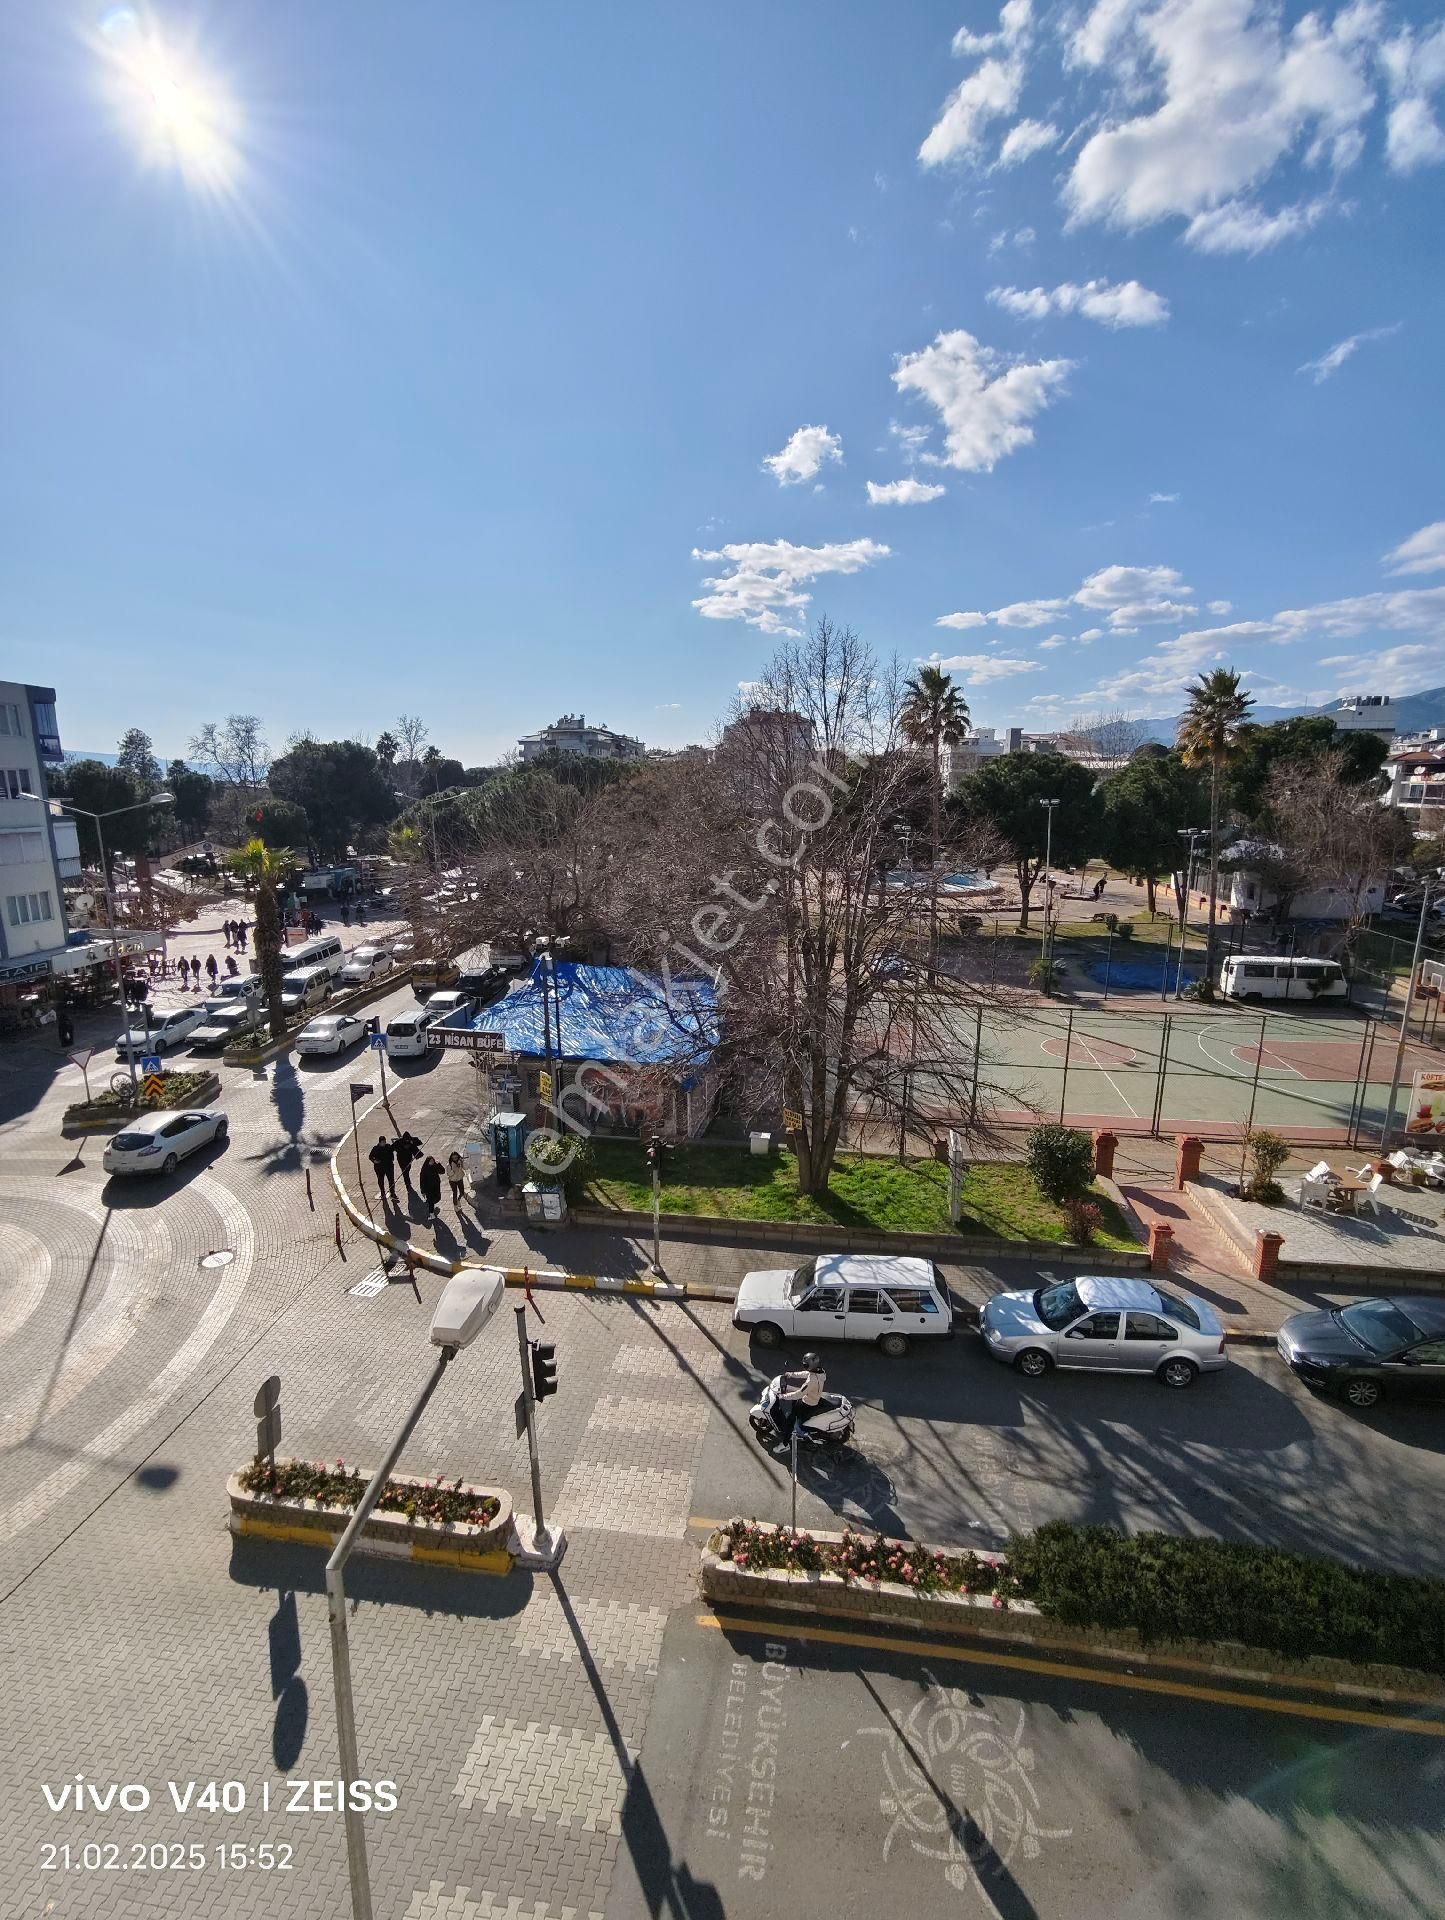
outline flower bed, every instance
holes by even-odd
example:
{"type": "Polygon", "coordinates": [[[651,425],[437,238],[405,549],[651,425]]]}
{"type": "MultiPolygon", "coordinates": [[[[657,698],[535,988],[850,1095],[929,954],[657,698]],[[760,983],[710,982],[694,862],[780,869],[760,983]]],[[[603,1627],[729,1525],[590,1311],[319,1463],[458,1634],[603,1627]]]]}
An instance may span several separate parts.
{"type": "MultiPolygon", "coordinates": [[[[244,1491],[281,1500],[309,1500],[324,1508],[355,1510],[370,1478],[338,1459],[333,1465],[286,1459],[273,1465],[256,1459],[236,1477],[244,1491]]],[[[498,1496],[469,1487],[459,1478],[449,1485],[439,1477],[430,1484],[408,1476],[387,1481],[374,1510],[401,1513],[410,1521],[424,1520],[444,1526],[463,1525],[489,1529],[501,1508],[498,1496]]]]}
{"type": "Polygon", "coordinates": [[[107,1089],[90,1102],[71,1105],[64,1110],[62,1129],[118,1128],[134,1118],[136,1113],[163,1110],[177,1110],[201,1105],[215,1098],[220,1092],[219,1076],[212,1070],[178,1071],[171,1069],[162,1071],[163,1087],[159,1097],[152,1099],[141,1097],[135,1107],[131,1105],[128,1086],[124,1095],[107,1089]]]}
{"type": "Polygon", "coordinates": [[[711,1547],[719,1559],[747,1572],[779,1571],[834,1575],[847,1584],[863,1581],[897,1583],[922,1594],[992,1595],[1001,1607],[1019,1590],[1007,1562],[1002,1556],[985,1556],[968,1549],[952,1552],[876,1534],[869,1536],[847,1530],[835,1537],[733,1518],[717,1531],[711,1547]]]}

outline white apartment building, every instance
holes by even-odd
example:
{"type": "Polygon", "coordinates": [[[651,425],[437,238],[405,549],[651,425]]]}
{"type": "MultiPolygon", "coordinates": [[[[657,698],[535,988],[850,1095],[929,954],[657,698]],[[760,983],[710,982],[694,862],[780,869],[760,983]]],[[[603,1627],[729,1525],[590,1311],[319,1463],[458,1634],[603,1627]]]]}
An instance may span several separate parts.
{"type": "Polygon", "coordinates": [[[1328,715],[1339,732],[1373,732],[1388,744],[1395,739],[1396,733],[1390,699],[1388,695],[1365,694],[1345,697],[1336,708],[1330,709],[1328,715]]]}
{"type": "Polygon", "coordinates": [[[74,834],[51,817],[45,768],[62,764],[53,689],[0,681],[0,987],[48,974],[50,956],[66,946],[67,930],[61,886],[64,867],[79,866],[74,834]]]}
{"type": "Polygon", "coordinates": [[[583,714],[564,714],[557,721],[533,734],[521,737],[518,744],[521,760],[525,764],[551,753],[570,753],[589,758],[627,760],[643,758],[644,748],[642,740],[619,734],[601,724],[588,724],[583,714]]]}

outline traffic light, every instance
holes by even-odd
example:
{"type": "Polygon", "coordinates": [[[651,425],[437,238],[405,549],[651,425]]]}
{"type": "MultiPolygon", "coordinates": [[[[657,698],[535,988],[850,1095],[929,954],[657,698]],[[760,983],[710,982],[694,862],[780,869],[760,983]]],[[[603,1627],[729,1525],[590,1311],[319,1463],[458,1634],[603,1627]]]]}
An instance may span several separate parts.
{"type": "Polygon", "coordinates": [[[372,1016],[367,1019],[366,1026],[366,1031],[369,1036],[374,1036],[378,1034],[380,1030],[379,1016],[372,1016]]]}
{"type": "Polygon", "coordinates": [[[557,1372],[554,1343],[529,1342],[531,1363],[534,1401],[538,1403],[557,1392],[557,1372]]]}
{"type": "Polygon", "coordinates": [[[647,1164],[650,1171],[659,1172],[661,1168],[662,1141],[654,1134],[649,1140],[645,1150],[647,1164]]]}

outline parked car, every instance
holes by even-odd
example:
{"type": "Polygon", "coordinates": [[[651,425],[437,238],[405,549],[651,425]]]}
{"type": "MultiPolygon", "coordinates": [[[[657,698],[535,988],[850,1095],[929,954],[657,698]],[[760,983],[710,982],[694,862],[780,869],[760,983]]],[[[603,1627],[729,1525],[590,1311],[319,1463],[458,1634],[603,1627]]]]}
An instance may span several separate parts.
{"type": "Polygon", "coordinates": [[[177,1008],[151,1010],[148,1025],[131,1026],[123,1031],[117,1043],[116,1058],[121,1062],[153,1053],[158,1054],[172,1051],[190,1036],[209,1016],[210,1011],[206,1003],[198,1002],[193,1005],[177,1008]]]}
{"type": "Polygon", "coordinates": [[[310,1021],[297,1036],[295,1047],[298,1055],[319,1054],[336,1055],[354,1044],[367,1033],[367,1021],[360,1016],[344,1012],[320,1016],[310,1021]]]}
{"type": "Polygon", "coordinates": [[[101,1160],[107,1174],[154,1173],[171,1174],[181,1160],[209,1143],[224,1143],[229,1128],[226,1116],[220,1108],[213,1107],[177,1112],[162,1111],[143,1114],[110,1139],[101,1160]]]}
{"type": "Polygon", "coordinates": [[[434,1013],[435,1017],[442,1018],[454,1013],[473,1010],[474,1002],[470,995],[458,989],[453,989],[431,993],[425,1003],[426,1010],[434,1013]]]}
{"type": "Polygon", "coordinates": [[[372,945],[359,945],[348,953],[338,976],[338,984],[345,986],[360,986],[368,984],[390,972],[393,963],[390,952],[384,947],[372,945]]]}
{"type": "Polygon", "coordinates": [[[217,981],[217,995],[228,1002],[264,1001],[264,986],[258,974],[238,974],[231,976],[223,976],[217,981]]]}
{"type": "Polygon", "coordinates": [[[1224,1328],[1210,1305],[1194,1297],[1159,1287],[1138,1277],[1086,1276],[1039,1289],[994,1295],[985,1305],[980,1328],[989,1353],[1033,1379],[1057,1367],[1103,1372],[1150,1373],[1173,1388],[1189,1387],[1201,1372],[1217,1371],[1226,1365],[1224,1328]]]}
{"type": "Polygon", "coordinates": [[[1374,1406],[1385,1395],[1445,1396],[1445,1297],[1406,1295],[1353,1302],[1341,1308],[1302,1312],[1286,1319],[1277,1336],[1277,1349],[1290,1369],[1310,1387],[1340,1394],[1349,1405],[1364,1410],[1374,1406]]]}
{"type": "Polygon", "coordinates": [[[809,1343],[826,1338],[871,1342],[892,1358],[906,1354],[913,1339],[952,1335],[952,1310],[947,1292],[930,1261],[913,1256],[824,1255],[791,1269],[757,1271],[745,1275],[738,1291],[732,1323],[764,1348],[778,1347],[788,1337],[809,1343]]]}
{"type": "Polygon", "coordinates": [[[326,965],[319,964],[283,974],[281,999],[283,1009],[289,1018],[325,1004],[331,996],[333,977],[326,965]]]}
{"type": "Polygon", "coordinates": [[[259,999],[251,998],[212,1007],[203,1023],[195,1028],[190,1035],[191,1051],[196,1052],[218,1051],[254,1034],[265,1024],[266,1011],[259,999]]]}
{"type": "Polygon", "coordinates": [[[424,1007],[395,1016],[387,1022],[385,1029],[388,1056],[394,1058],[418,1057],[426,1052],[426,1032],[438,1016],[424,1007]]]}

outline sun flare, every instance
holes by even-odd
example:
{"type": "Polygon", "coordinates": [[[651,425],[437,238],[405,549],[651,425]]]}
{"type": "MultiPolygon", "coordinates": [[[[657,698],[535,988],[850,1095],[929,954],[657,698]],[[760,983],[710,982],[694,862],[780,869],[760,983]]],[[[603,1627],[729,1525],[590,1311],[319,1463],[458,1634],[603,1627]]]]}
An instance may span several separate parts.
{"type": "Polygon", "coordinates": [[[233,185],[240,166],[240,121],[235,102],[222,82],[190,51],[167,43],[154,25],[141,19],[131,7],[118,7],[106,16],[99,31],[109,93],[141,158],[149,165],[173,167],[193,186],[218,193],[233,185]]]}

